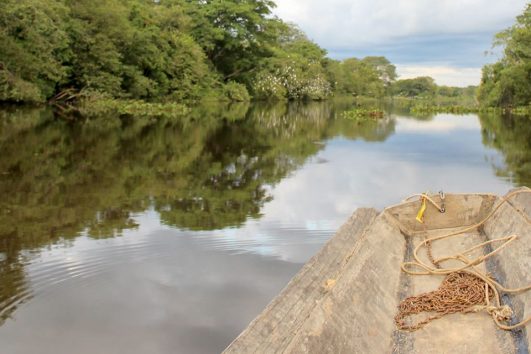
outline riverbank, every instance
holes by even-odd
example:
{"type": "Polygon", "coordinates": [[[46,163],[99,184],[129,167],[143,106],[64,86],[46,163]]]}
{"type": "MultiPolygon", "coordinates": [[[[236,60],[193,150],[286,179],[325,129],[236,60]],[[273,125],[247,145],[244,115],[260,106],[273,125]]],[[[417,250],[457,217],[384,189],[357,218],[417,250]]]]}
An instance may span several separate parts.
{"type": "Polygon", "coordinates": [[[349,96],[345,95],[333,96],[325,100],[287,100],[283,99],[269,100],[254,100],[249,97],[243,100],[232,100],[225,96],[180,103],[172,102],[147,102],[143,100],[125,99],[115,99],[103,94],[73,95],[64,94],[46,104],[14,104],[4,105],[5,108],[32,109],[49,109],[59,117],[70,120],[83,119],[96,119],[100,117],[140,117],[183,119],[188,116],[196,116],[197,107],[209,107],[209,111],[220,111],[220,107],[226,107],[222,111],[226,112],[220,118],[238,119],[244,116],[247,109],[250,105],[264,105],[268,106],[283,105],[290,103],[304,105],[312,103],[324,102],[346,108],[338,113],[338,117],[344,118],[356,121],[368,119],[378,119],[383,117],[386,111],[394,111],[421,117],[427,117],[439,113],[466,114],[474,113],[531,117],[531,106],[517,107],[481,107],[470,97],[456,97],[452,98],[442,97],[425,98],[392,97],[378,98],[349,96]]]}

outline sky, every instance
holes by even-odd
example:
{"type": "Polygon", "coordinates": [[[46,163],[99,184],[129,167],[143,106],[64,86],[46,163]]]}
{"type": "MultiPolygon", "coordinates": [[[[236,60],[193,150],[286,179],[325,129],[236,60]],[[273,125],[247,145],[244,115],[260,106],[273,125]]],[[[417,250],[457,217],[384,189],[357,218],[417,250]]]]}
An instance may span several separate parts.
{"type": "Polygon", "coordinates": [[[387,57],[396,67],[401,79],[419,76],[432,76],[439,85],[463,86],[479,84],[482,65],[496,61],[500,55],[500,50],[492,52],[492,39],[496,33],[512,25],[516,16],[522,12],[528,0],[330,0],[276,0],[277,7],[273,12],[284,21],[295,23],[313,40],[328,51],[329,57],[336,59],[374,55],[387,57]]]}

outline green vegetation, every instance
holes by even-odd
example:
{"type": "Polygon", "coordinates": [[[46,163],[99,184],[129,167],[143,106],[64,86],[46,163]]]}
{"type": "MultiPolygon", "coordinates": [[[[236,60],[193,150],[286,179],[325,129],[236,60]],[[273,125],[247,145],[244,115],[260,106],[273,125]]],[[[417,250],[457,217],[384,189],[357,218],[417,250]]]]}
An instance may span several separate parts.
{"type": "Polygon", "coordinates": [[[97,93],[93,93],[88,95],[78,95],[78,103],[74,109],[70,108],[63,112],[65,117],[70,118],[72,113],[79,113],[85,117],[96,117],[114,114],[117,115],[126,115],[140,117],[144,116],[173,118],[171,117],[182,117],[189,111],[188,107],[182,104],[171,102],[160,103],[158,102],[147,102],[137,99],[117,100],[103,94],[97,93]]]}
{"type": "MultiPolygon", "coordinates": [[[[394,120],[367,121],[356,125],[345,119],[334,119],[335,107],[329,102],[267,102],[254,104],[251,109],[247,103],[201,105],[185,114],[182,119],[140,117],[130,118],[111,115],[75,122],[55,119],[51,109],[32,109],[16,106],[0,111],[0,241],[0,285],[0,308],[5,309],[5,303],[26,290],[23,250],[35,251],[49,245],[66,243],[84,233],[93,238],[119,237],[124,230],[136,228],[134,214],[152,208],[159,214],[162,222],[173,227],[196,230],[209,230],[240,226],[249,218],[259,218],[264,204],[271,200],[269,189],[322,149],[323,145],[314,143],[340,134],[348,138],[375,141],[385,140],[394,130],[394,120]]],[[[11,307],[0,318],[0,324],[16,307],[11,307]]]]}
{"type": "Polygon", "coordinates": [[[384,117],[384,112],[377,108],[363,108],[359,107],[342,112],[341,117],[357,121],[362,121],[370,119],[379,119],[384,117]]]}
{"type": "Polygon", "coordinates": [[[437,91],[437,86],[433,78],[429,77],[418,77],[416,78],[399,80],[393,85],[392,89],[394,95],[408,97],[416,97],[433,98],[437,91]]]}
{"type": "MultiPolygon", "coordinates": [[[[31,103],[51,102],[56,105],[74,107],[84,115],[115,112],[120,114],[169,116],[185,114],[184,104],[205,99],[236,101],[263,100],[323,100],[332,96],[375,97],[391,96],[436,101],[429,104],[414,104],[417,110],[464,112],[476,109],[476,87],[461,88],[436,85],[431,77],[397,80],[396,67],[384,57],[349,58],[341,61],[329,59],[327,53],[295,26],[272,16],[273,0],[61,0],[5,0],[0,3],[0,48],[0,102],[31,103]],[[441,98],[457,101],[443,103],[441,98]]],[[[531,95],[529,80],[531,69],[529,44],[531,33],[531,5],[528,6],[516,24],[496,37],[496,44],[505,46],[505,55],[499,62],[484,68],[479,97],[482,106],[529,106],[531,95]]]]}
{"type": "Polygon", "coordinates": [[[434,79],[430,77],[417,77],[417,78],[398,80],[390,87],[395,98],[405,98],[413,99],[417,101],[425,101],[419,106],[447,107],[452,106],[463,106],[472,109],[478,106],[475,99],[477,88],[476,86],[461,87],[441,86],[436,85],[434,79]]]}
{"type": "Polygon", "coordinates": [[[0,102],[41,103],[48,101],[58,106],[74,107],[85,116],[106,113],[165,116],[185,114],[182,104],[205,99],[247,101],[252,97],[257,100],[322,100],[334,95],[381,97],[394,94],[410,97],[424,95],[425,87],[416,87],[417,82],[425,80],[432,92],[436,87],[431,78],[422,78],[396,81],[396,68],[384,57],[351,58],[341,61],[326,58],[326,52],[293,25],[285,23],[271,14],[274,2],[267,0],[78,0],[5,0],[0,5],[0,47],[0,102]]]}
{"type": "Polygon", "coordinates": [[[444,106],[428,104],[415,104],[411,109],[412,114],[423,113],[445,113],[462,114],[478,112],[480,108],[474,107],[458,105],[454,105],[444,106]]]}
{"type": "Polygon", "coordinates": [[[531,107],[527,107],[525,106],[513,108],[495,107],[485,107],[465,105],[436,105],[429,103],[418,103],[411,106],[409,111],[413,114],[440,113],[465,114],[470,113],[492,113],[516,116],[531,116],[531,107]]]}
{"type": "MultiPolygon", "coordinates": [[[[104,101],[98,105],[100,109],[116,110],[118,106],[138,106],[140,101],[162,103],[195,101],[207,97],[222,100],[245,101],[250,99],[249,92],[258,99],[324,99],[332,94],[331,73],[326,67],[334,62],[326,58],[326,52],[310,40],[298,29],[271,15],[274,2],[267,0],[79,0],[7,0],[0,3],[0,47],[0,102],[41,103],[51,99],[56,105],[68,102],[52,99],[67,92],[71,93],[68,103],[79,102],[78,96],[93,102],[90,96],[104,101]],[[123,103],[111,103],[117,100],[134,100],[123,103]]],[[[150,111],[153,106],[140,109],[150,111]]]]}
{"type": "Polygon", "coordinates": [[[427,114],[442,113],[447,113],[462,114],[476,112],[480,110],[476,97],[477,87],[473,86],[463,87],[437,86],[431,77],[418,77],[418,78],[399,80],[394,83],[391,88],[395,94],[392,104],[394,107],[403,109],[407,113],[417,116],[423,116],[427,114]]]}
{"type": "Polygon", "coordinates": [[[482,127],[483,144],[498,149],[504,154],[504,163],[491,161],[497,175],[508,178],[516,185],[527,186],[531,186],[531,117],[528,112],[527,117],[517,116],[513,114],[509,114],[501,115],[496,112],[481,112],[479,115],[482,127]]]}
{"type": "Polygon", "coordinates": [[[531,4],[528,4],[523,13],[516,18],[516,22],[513,26],[495,36],[494,46],[504,46],[504,54],[500,61],[484,67],[482,77],[478,98],[483,106],[492,107],[508,107],[531,106],[531,4]]]}
{"type": "Polygon", "coordinates": [[[334,90],[338,95],[345,94],[356,96],[381,97],[388,93],[390,85],[397,78],[396,69],[385,57],[366,57],[362,59],[351,58],[340,62],[330,60],[327,65],[331,80],[334,84],[334,90]]]}

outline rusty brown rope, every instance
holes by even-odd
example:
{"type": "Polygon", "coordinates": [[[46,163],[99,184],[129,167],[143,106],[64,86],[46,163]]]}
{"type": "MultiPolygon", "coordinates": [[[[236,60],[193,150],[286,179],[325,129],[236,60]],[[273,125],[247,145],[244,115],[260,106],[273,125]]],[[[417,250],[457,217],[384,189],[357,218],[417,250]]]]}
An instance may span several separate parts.
{"type": "MultiPolygon", "coordinates": [[[[489,305],[485,295],[485,282],[480,278],[472,274],[464,272],[455,272],[447,275],[437,290],[404,299],[400,304],[398,313],[395,317],[395,323],[400,330],[411,331],[418,330],[431,321],[453,313],[462,313],[475,312],[485,308],[489,305]],[[432,315],[415,323],[409,323],[408,318],[414,315],[418,315],[423,313],[432,314],[432,315]]],[[[488,295],[489,299],[495,295],[490,289],[488,295]]]]}

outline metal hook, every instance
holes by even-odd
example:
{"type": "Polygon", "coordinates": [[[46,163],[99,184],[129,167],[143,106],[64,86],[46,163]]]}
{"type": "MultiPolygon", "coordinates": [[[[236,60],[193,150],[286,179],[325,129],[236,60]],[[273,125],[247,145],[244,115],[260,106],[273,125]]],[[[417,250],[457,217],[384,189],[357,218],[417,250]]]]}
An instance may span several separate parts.
{"type": "Polygon", "coordinates": [[[441,189],[439,192],[439,196],[441,200],[441,204],[439,212],[440,211],[441,213],[445,213],[446,209],[445,208],[445,204],[444,202],[445,198],[445,194],[441,189]]]}

